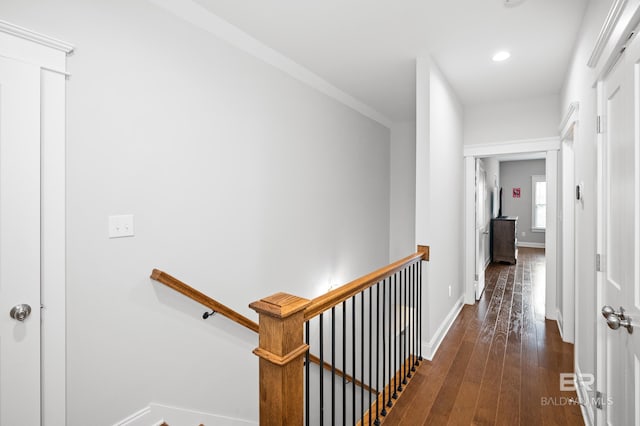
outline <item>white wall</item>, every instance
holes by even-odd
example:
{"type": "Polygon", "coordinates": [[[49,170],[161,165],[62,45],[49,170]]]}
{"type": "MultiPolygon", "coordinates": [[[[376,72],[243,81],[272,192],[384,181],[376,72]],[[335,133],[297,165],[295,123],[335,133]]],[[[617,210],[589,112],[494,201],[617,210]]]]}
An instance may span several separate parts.
{"type": "Polygon", "coordinates": [[[429,350],[434,349],[444,331],[443,326],[449,320],[448,315],[459,308],[463,291],[462,269],[459,255],[463,252],[463,154],[463,109],[455,94],[435,64],[427,58],[418,58],[417,69],[417,80],[416,189],[416,238],[418,243],[431,246],[430,259],[424,266],[425,304],[426,310],[423,339],[428,342],[429,350]]]}
{"type": "Polygon", "coordinates": [[[389,262],[389,130],[347,107],[143,0],[93,1],[65,0],[31,3],[18,0],[4,0],[1,19],[74,43],[77,51],[68,59],[72,75],[67,86],[67,248],[68,425],[111,424],[154,402],[242,419],[258,419],[257,358],[250,352],[257,344],[257,336],[218,316],[202,321],[203,308],[147,278],[154,267],[163,269],[254,319],[249,303],[279,290],[310,298],[326,291],[330,283],[343,283],[389,262]],[[107,216],[115,214],[135,214],[135,238],[107,239],[107,216]]]}
{"type": "Polygon", "coordinates": [[[558,127],[560,111],[560,105],[559,96],[554,95],[516,101],[471,105],[465,106],[464,115],[464,144],[468,145],[550,137],[558,135],[558,127]]]}
{"type": "MultiPolygon", "coordinates": [[[[576,182],[584,182],[583,190],[584,202],[576,204],[575,217],[575,240],[576,285],[576,333],[575,338],[576,368],[584,374],[595,374],[596,322],[601,320],[596,303],[595,259],[596,255],[596,129],[595,120],[597,115],[596,102],[596,91],[593,87],[596,77],[594,71],[586,66],[608,11],[611,1],[591,1],[586,12],[565,82],[562,90],[561,105],[562,117],[566,114],[571,102],[579,102],[579,139],[574,141],[575,169],[576,182]]],[[[589,397],[594,397],[592,392],[589,397]]]]}
{"type": "Polygon", "coordinates": [[[390,185],[391,189],[390,200],[390,263],[416,251],[415,236],[415,217],[416,171],[415,166],[416,142],[416,122],[411,122],[396,123],[391,127],[390,160],[390,185]]]}
{"type": "Polygon", "coordinates": [[[534,175],[545,175],[545,160],[539,159],[537,160],[506,161],[500,163],[500,169],[501,185],[503,189],[503,203],[502,214],[506,216],[518,216],[518,221],[517,225],[518,231],[517,239],[519,243],[529,243],[544,244],[545,240],[545,232],[532,232],[532,186],[531,177],[534,175]],[[521,188],[520,198],[513,198],[512,188],[521,188]]]}

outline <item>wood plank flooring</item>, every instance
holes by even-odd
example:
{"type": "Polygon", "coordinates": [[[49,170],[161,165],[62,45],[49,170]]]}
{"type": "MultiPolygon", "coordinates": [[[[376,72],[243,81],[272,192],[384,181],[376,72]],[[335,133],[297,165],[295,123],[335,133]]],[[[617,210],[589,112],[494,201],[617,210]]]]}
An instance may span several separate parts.
{"type": "Polygon", "coordinates": [[[486,289],[481,299],[473,306],[465,306],[443,342],[432,362],[425,361],[404,391],[395,408],[384,422],[385,426],[396,425],[584,425],[575,392],[560,392],[559,373],[573,373],[573,345],[562,342],[555,321],[544,320],[545,257],[543,249],[521,248],[517,265],[491,264],[486,270],[486,289]]]}

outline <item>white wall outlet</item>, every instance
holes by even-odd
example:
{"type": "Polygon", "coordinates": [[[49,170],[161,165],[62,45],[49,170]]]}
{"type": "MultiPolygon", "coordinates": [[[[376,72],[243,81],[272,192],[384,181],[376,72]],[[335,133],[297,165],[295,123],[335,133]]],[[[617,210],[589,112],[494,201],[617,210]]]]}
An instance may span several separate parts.
{"type": "Polygon", "coordinates": [[[452,288],[450,284],[448,288],[449,297],[451,297],[452,293],[452,288]]]}
{"type": "Polygon", "coordinates": [[[522,231],[521,234],[522,237],[525,237],[526,236],[526,232],[524,231],[522,231]]]}
{"type": "Polygon", "coordinates": [[[134,219],[133,215],[116,215],[114,216],[109,216],[109,238],[117,238],[134,236],[134,219]]]}

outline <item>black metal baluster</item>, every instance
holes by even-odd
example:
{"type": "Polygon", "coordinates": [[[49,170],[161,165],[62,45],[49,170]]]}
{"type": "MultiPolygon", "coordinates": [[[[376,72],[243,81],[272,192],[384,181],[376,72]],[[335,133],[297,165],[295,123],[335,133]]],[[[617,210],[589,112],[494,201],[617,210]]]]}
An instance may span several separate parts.
{"type": "Polygon", "coordinates": [[[393,399],[398,399],[397,389],[398,391],[397,374],[398,370],[396,369],[396,365],[398,365],[398,348],[397,337],[396,333],[398,329],[398,312],[397,314],[398,306],[398,275],[397,272],[394,276],[394,303],[393,307],[394,311],[393,320],[394,327],[393,328],[393,344],[394,348],[393,351],[394,371],[392,371],[394,384],[394,388],[393,399]]]}
{"type": "Polygon", "coordinates": [[[324,370],[324,366],[323,337],[324,339],[323,332],[324,325],[323,314],[319,314],[319,345],[320,359],[319,374],[320,408],[320,424],[323,425],[324,411],[324,376],[323,372],[324,370]]]}
{"type": "Polygon", "coordinates": [[[419,321],[418,319],[419,325],[419,361],[423,361],[422,352],[422,321],[422,260],[420,260],[418,270],[418,289],[419,297],[418,295],[419,303],[419,321]]]}
{"type": "Polygon", "coordinates": [[[331,307],[331,362],[332,366],[331,373],[332,371],[331,384],[331,424],[335,426],[335,378],[336,374],[335,345],[335,307],[331,307]]]}
{"type": "Polygon", "coordinates": [[[355,294],[352,298],[352,424],[356,426],[356,384],[355,382],[356,378],[356,298],[355,294]]]}
{"type": "Polygon", "coordinates": [[[407,366],[407,377],[410,378],[412,377],[411,369],[412,365],[412,329],[413,331],[412,322],[413,314],[412,293],[411,289],[413,280],[413,265],[408,266],[408,280],[407,284],[408,300],[408,313],[407,330],[406,334],[408,351],[407,352],[409,362],[407,366]]]}
{"type": "Polygon", "coordinates": [[[402,384],[407,383],[404,380],[404,334],[405,330],[404,326],[405,318],[405,310],[406,308],[403,297],[403,285],[406,279],[406,269],[403,269],[400,273],[400,280],[399,289],[400,299],[399,297],[400,305],[400,313],[399,324],[400,322],[399,336],[400,340],[399,345],[399,360],[398,369],[400,373],[398,391],[402,392],[403,388],[402,384]]]}
{"type": "Polygon", "coordinates": [[[412,313],[412,350],[411,352],[412,356],[412,360],[411,364],[413,373],[415,370],[415,360],[416,346],[415,331],[416,307],[415,279],[416,275],[416,266],[414,263],[412,266],[412,279],[411,283],[412,303],[412,308],[413,306],[412,313]]]}
{"type": "MultiPolygon", "coordinates": [[[[370,387],[372,383],[372,287],[369,287],[369,377],[368,381],[370,387]]],[[[372,405],[371,396],[372,392],[370,390],[368,393],[369,398],[368,401],[369,413],[368,422],[369,426],[371,426],[371,418],[372,418],[370,410],[372,405]]]]}
{"type": "MultiPolygon", "coordinates": [[[[379,281],[376,285],[376,306],[377,310],[376,315],[376,385],[376,389],[378,393],[376,393],[376,419],[374,423],[376,426],[380,426],[379,411],[379,399],[378,394],[380,391],[380,386],[379,382],[380,374],[380,344],[379,346],[380,340],[380,285],[379,281]]],[[[383,399],[384,402],[384,396],[383,399]]]]}
{"type": "MultiPolygon", "coordinates": [[[[346,362],[346,323],[347,319],[346,314],[346,301],[343,301],[342,306],[343,312],[342,335],[342,364],[344,375],[346,376],[347,369],[346,362]]],[[[343,425],[346,425],[346,381],[347,383],[346,377],[343,377],[342,384],[342,421],[343,425]]]]}
{"type": "Polygon", "coordinates": [[[415,371],[415,366],[419,365],[418,364],[417,355],[417,346],[418,342],[417,335],[417,326],[418,328],[417,319],[418,310],[417,289],[417,272],[419,263],[415,263],[414,266],[413,294],[414,296],[414,315],[413,338],[414,343],[413,346],[413,366],[412,370],[415,371]]]}
{"type": "Polygon", "coordinates": [[[360,389],[361,415],[360,416],[361,421],[363,421],[364,411],[364,348],[365,344],[364,339],[365,335],[364,334],[364,318],[365,320],[364,313],[364,290],[360,294],[361,311],[360,315],[361,319],[361,325],[360,329],[361,333],[360,362],[360,379],[363,385],[360,389]]]}
{"type": "MultiPolygon", "coordinates": [[[[309,402],[310,394],[310,362],[309,349],[306,350],[305,357],[305,375],[306,373],[305,382],[305,425],[310,426],[310,400],[309,402]]],[[[308,320],[305,324],[305,342],[308,346],[310,343],[310,325],[308,320]]]]}
{"type": "Polygon", "coordinates": [[[415,336],[415,329],[416,305],[415,282],[415,275],[416,273],[415,268],[415,264],[412,264],[412,278],[410,283],[412,304],[412,311],[411,342],[411,361],[410,363],[411,367],[411,371],[415,372],[415,364],[414,366],[415,358],[415,343],[416,345],[415,336]]]}
{"type": "MultiPolygon", "coordinates": [[[[382,390],[382,409],[381,413],[384,417],[387,415],[386,406],[386,390],[387,386],[385,384],[390,382],[387,382],[387,373],[388,371],[386,363],[386,329],[386,291],[387,285],[386,280],[383,282],[382,303],[382,317],[383,321],[382,334],[382,354],[383,358],[382,367],[383,371],[382,390]]],[[[389,282],[391,282],[391,277],[389,277],[389,282]]],[[[389,329],[390,331],[390,324],[389,329]]]]}
{"type": "Polygon", "coordinates": [[[411,264],[408,269],[407,291],[408,303],[408,315],[407,338],[407,358],[408,362],[407,367],[408,372],[407,377],[411,378],[412,354],[412,329],[413,331],[412,322],[413,305],[412,298],[412,276],[413,270],[411,264]]]}
{"type": "Polygon", "coordinates": [[[406,361],[408,353],[408,333],[407,335],[408,327],[408,323],[407,318],[408,314],[407,291],[407,279],[408,271],[406,267],[404,270],[404,280],[403,284],[404,294],[404,301],[405,311],[404,318],[403,353],[402,364],[404,373],[403,374],[403,379],[402,383],[406,385],[407,383],[408,366],[406,361]]]}

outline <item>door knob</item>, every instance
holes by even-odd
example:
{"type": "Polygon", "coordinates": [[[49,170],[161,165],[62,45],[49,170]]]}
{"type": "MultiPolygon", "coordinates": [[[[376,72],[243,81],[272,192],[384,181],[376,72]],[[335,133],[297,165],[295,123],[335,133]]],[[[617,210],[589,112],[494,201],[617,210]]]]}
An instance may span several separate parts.
{"type": "Polygon", "coordinates": [[[15,306],[11,309],[10,314],[11,318],[12,318],[18,321],[24,321],[31,313],[31,307],[27,304],[20,304],[15,306]]]}
{"type": "Polygon", "coordinates": [[[606,318],[607,318],[612,315],[616,316],[623,320],[626,318],[624,314],[625,310],[621,306],[619,312],[616,312],[611,306],[607,305],[605,305],[602,309],[602,315],[606,318]]]}
{"type": "Polygon", "coordinates": [[[628,333],[632,333],[633,329],[630,318],[622,319],[618,315],[611,314],[605,318],[610,329],[616,330],[622,326],[627,329],[628,333]]]}

